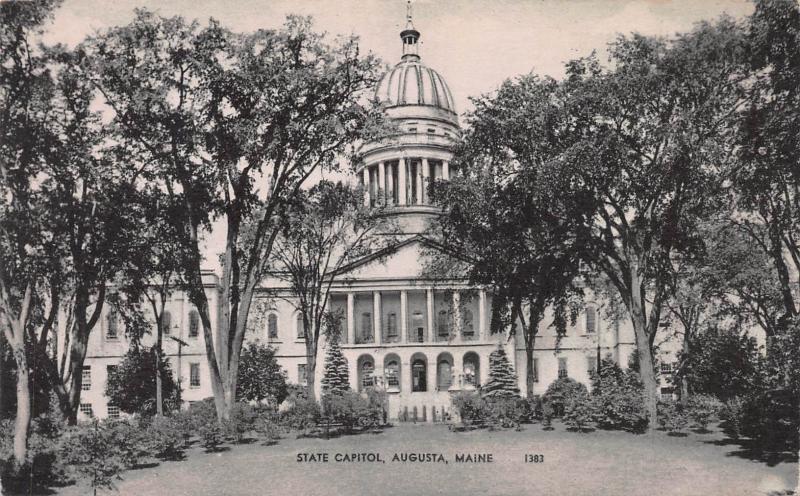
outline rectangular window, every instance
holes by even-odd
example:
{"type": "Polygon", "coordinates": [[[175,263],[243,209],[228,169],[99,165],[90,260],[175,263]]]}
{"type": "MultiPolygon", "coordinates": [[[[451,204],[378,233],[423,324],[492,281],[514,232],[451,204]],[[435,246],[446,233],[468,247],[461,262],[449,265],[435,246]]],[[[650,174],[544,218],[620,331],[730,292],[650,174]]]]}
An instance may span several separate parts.
{"type": "Polygon", "coordinates": [[[585,314],[586,318],[585,325],[586,329],[586,333],[594,333],[596,330],[596,310],[594,306],[590,306],[586,308],[585,314]]]}
{"type": "Polygon", "coordinates": [[[92,404],[90,403],[80,403],[79,407],[79,411],[83,414],[88,417],[93,417],[93,413],[92,404]]]}
{"type": "Polygon", "coordinates": [[[304,385],[305,387],[308,383],[307,378],[306,364],[298,364],[298,384],[304,385]]]}
{"type": "Polygon", "coordinates": [[[81,390],[85,391],[89,391],[91,388],[91,366],[83,366],[82,375],[81,390]]]}
{"type": "Polygon", "coordinates": [[[534,383],[538,383],[539,381],[539,360],[535,358],[533,360],[533,377],[534,383]]]}
{"type": "Polygon", "coordinates": [[[391,338],[398,336],[397,323],[397,317],[396,313],[389,313],[387,317],[387,336],[391,338]]]}
{"type": "Polygon", "coordinates": [[[193,309],[189,314],[189,337],[194,338],[198,337],[199,331],[199,313],[193,309]]]}
{"type": "Polygon", "coordinates": [[[660,390],[661,399],[665,401],[668,401],[673,399],[673,388],[669,387],[662,387],[660,390]]]}
{"type": "Polygon", "coordinates": [[[120,416],[120,410],[118,406],[110,405],[108,405],[107,408],[108,418],[114,419],[118,419],[120,416]]]}
{"type": "Polygon", "coordinates": [[[169,335],[171,331],[171,313],[168,311],[164,311],[161,317],[162,327],[162,331],[164,335],[169,335]]]}
{"type": "Polygon", "coordinates": [[[361,327],[361,334],[362,342],[372,342],[372,317],[370,312],[362,312],[361,327]]]}
{"type": "Polygon", "coordinates": [[[660,370],[662,374],[670,374],[672,371],[672,367],[670,363],[666,362],[662,362],[660,366],[660,370]]]}
{"type": "Polygon", "coordinates": [[[565,358],[558,358],[558,377],[560,378],[564,378],[568,377],[567,364],[567,359],[565,358]]]}
{"type": "Polygon", "coordinates": [[[107,316],[107,325],[106,338],[110,340],[114,340],[118,339],[118,321],[117,314],[115,310],[111,309],[107,316]]]}
{"type": "Polygon", "coordinates": [[[597,358],[593,356],[587,356],[587,370],[589,377],[590,377],[596,373],[597,367],[597,358]]]}
{"type": "Polygon", "coordinates": [[[108,365],[106,366],[107,376],[107,380],[109,380],[117,370],[117,365],[108,365]]]}
{"type": "Polygon", "coordinates": [[[200,388],[200,363],[190,363],[190,387],[195,388],[200,388]]]}

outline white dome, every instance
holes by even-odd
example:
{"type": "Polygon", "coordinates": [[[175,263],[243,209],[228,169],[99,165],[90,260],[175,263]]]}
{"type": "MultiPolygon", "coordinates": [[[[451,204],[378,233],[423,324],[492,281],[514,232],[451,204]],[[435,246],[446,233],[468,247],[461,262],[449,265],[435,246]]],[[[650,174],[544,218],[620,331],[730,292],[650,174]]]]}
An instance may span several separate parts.
{"type": "Polygon", "coordinates": [[[383,76],[376,90],[376,98],[390,107],[412,105],[431,106],[456,114],[455,104],[451,93],[443,77],[434,70],[425,66],[417,60],[403,60],[383,76]]]}

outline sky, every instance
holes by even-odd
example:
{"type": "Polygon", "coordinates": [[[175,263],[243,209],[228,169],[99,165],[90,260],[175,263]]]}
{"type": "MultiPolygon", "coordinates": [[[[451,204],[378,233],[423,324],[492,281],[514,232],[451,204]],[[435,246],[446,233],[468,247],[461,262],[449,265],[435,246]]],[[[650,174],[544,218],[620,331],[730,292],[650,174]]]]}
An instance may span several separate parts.
{"type": "MultiPolygon", "coordinates": [[[[668,36],[691,29],[696,22],[717,18],[724,13],[737,17],[748,15],[754,9],[749,0],[418,0],[412,3],[414,26],[421,32],[420,53],[423,63],[436,70],[445,78],[455,99],[459,114],[470,109],[469,98],[493,92],[507,78],[531,72],[558,78],[562,76],[564,63],[597,50],[602,56],[605,47],[619,35],[634,32],[650,35],[668,36]]],[[[279,28],[290,13],[313,16],[315,28],[333,36],[354,34],[360,38],[362,51],[372,52],[389,65],[400,61],[402,46],[399,33],[405,25],[406,0],[227,0],[104,0],[66,0],[57,11],[44,39],[48,43],[58,42],[73,46],[93,32],[129,22],[133,17],[135,8],[143,7],[166,16],[179,15],[205,23],[212,17],[231,30],[245,32],[261,28],[279,28]]],[[[218,269],[215,254],[223,249],[224,233],[216,224],[206,246],[208,268],[218,269]]]]}

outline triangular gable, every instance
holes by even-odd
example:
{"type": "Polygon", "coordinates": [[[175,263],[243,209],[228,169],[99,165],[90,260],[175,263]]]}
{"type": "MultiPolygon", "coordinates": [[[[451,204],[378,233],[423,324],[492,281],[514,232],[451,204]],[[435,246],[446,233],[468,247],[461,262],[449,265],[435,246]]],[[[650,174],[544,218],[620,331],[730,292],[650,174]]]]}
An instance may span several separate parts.
{"type": "Polygon", "coordinates": [[[417,235],[401,241],[377,253],[366,256],[338,270],[335,276],[341,280],[353,279],[362,280],[413,279],[423,277],[423,272],[427,258],[431,249],[444,253],[448,253],[443,247],[421,235],[417,235]]]}

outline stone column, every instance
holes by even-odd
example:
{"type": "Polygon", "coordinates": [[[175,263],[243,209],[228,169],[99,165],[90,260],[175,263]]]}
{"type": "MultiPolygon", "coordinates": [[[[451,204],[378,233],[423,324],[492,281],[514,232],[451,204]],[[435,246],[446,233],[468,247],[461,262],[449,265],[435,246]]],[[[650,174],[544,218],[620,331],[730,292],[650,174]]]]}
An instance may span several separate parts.
{"type": "Polygon", "coordinates": [[[381,324],[382,320],[381,315],[381,295],[379,291],[373,291],[373,324],[374,340],[376,344],[382,344],[382,328],[381,324]]]}
{"type": "Polygon", "coordinates": [[[351,344],[355,344],[355,328],[354,305],[354,294],[351,292],[347,292],[347,343],[351,344]]]}
{"type": "Polygon", "coordinates": [[[406,205],[406,197],[407,193],[406,188],[406,177],[407,161],[404,157],[398,161],[398,205],[406,205]]]}
{"type": "Polygon", "coordinates": [[[449,173],[449,161],[443,161],[442,163],[443,171],[443,175],[442,179],[445,180],[449,180],[450,176],[449,173]]]}
{"type": "Polygon", "coordinates": [[[397,186],[395,181],[395,177],[397,165],[396,163],[391,163],[386,166],[386,190],[385,195],[387,204],[392,205],[396,203],[394,199],[395,194],[397,186]]]}
{"type": "Polygon", "coordinates": [[[461,319],[460,298],[460,294],[458,290],[454,290],[452,296],[453,320],[453,333],[460,341],[461,337],[461,319]]]}
{"type": "Polygon", "coordinates": [[[479,298],[478,321],[479,319],[478,338],[480,340],[488,340],[488,335],[486,323],[486,294],[485,290],[481,289],[479,291],[479,298]]]}
{"type": "Polygon", "coordinates": [[[426,290],[427,302],[426,315],[427,313],[427,337],[428,342],[434,341],[434,314],[434,296],[433,289],[430,288],[426,290]]]}
{"type": "Polygon", "coordinates": [[[407,307],[407,290],[401,290],[400,295],[400,333],[401,331],[400,342],[403,343],[408,342],[407,307]]]}
{"type": "Polygon", "coordinates": [[[417,162],[417,168],[415,176],[415,180],[417,185],[417,193],[416,204],[422,204],[422,196],[423,182],[422,177],[421,164],[417,162]]]}
{"type": "Polygon", "coordinates": [[[426,204],[428,199],[427,196],[427,189],[430,182],[430,173],[428,160],[426,158],[422,158],[422,176],[423,180],[422,183],[423,184],[421,193],[420,194],[422,201],[421,203],[426,204]]]}
{"type": "Polygon", "coordinates": [[[364,205],[368,207],[370,204],[370,178],[369,169],[366,165],[363,169],[364,196],[364,205]]]}
{"type": "Polygon", "coordinates": [[[376,199],[376,203],[381,203],[386,201],[386,193],[387,189],[386,187],[385,162],[379,162],[378,167],[378,187],[377,192],[378,198],[376,199]]]}

